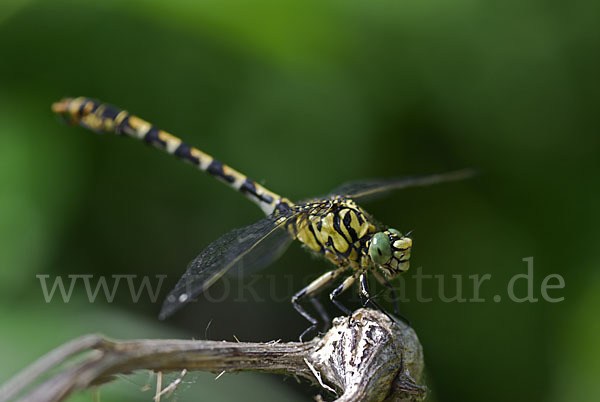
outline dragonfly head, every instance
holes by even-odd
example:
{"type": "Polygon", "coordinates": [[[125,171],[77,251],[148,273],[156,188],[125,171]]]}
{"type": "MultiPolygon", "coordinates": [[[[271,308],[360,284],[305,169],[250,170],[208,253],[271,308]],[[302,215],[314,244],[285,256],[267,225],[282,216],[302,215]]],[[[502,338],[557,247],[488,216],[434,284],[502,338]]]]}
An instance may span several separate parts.
{"type": "Polygon", "coordinates": [[[375,233],[370,240],[368,244],[368,254],[372,262],[389,278],[393,277],[408,270],[409,266],[409,262],[412,244],[412,239],[404,235],[395,229],[389,229],[384,231],[375,233]]]}

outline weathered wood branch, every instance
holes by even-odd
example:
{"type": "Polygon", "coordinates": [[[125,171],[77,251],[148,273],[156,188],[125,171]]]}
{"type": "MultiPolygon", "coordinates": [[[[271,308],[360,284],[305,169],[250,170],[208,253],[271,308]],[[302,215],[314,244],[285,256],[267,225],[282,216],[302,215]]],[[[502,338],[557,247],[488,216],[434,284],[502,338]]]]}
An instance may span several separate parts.
{"type": "Polygon", "coordinates": [[[217,372],[253,371],[290,374],[305,378],[327,389],[334,389],[339,396],[336,401],[417,401],[424,400],[425,388],[420,385],[423,368],[422,348],[413,329],[401,322],[393,322],[383,313],[367,309],[359,309],[350,317],[334,318],[333,326],[324,336],[305,343],[294,342],[284,343],[275,342],[255,343],[179,340],[143,340],[121,341],[111,340],[99,335],[88,335],[73,340],[50,352],[0,387],[0,402],[18,398],[22,401],[62,401],[70,394],[111,380],[115,374],[126,374],[142,369],[164,372],[187,369],[217,372]],[[46,380],[34,384],[38,378],[57,366],[62,367],[46,380]],[[87,353],[82,360],[81,353],[87,353]]]}

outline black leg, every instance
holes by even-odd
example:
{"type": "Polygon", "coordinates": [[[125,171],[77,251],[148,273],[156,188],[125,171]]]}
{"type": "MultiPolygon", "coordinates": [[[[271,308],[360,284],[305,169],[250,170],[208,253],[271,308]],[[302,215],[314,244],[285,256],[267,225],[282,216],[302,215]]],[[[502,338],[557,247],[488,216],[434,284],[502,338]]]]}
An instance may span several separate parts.
{"type": "Polygon", "coordinates": [[[319,314],[323,322],[323,332],[327,331],[330,326],[330,318],[327,313],[322,304],[318,299],[314,297],[310,297],[310,299],[309,299],[313,305],[315,309],[319,314]]]}
{"type": "Polygon", "coordinates": [[[330,298],[334,305],[347,315],[351,317],[351,311],[339,302],[336,298],[338,296],[352,285],[356,278],[354,274],[344,280],[342,284],[335,288],[333,292],[330,294],[330,298]]]}
{"type": "Polygon", "coordinates": [[[365,273],[360,273],[360,293],[363,300],[363,306],[370,305],[379,310],[383,312],[385,311],[374,301],[374,297],[371,296],[368,285],[367,276],[365,273]]]}
{"type": "Polygon", "coordinates": [[[317,320],[308,313],[298,302],[300,299],[306,295],[306,289],[302,289],[301,291],[297,293],[293,296],[292,301],[293,306],[304,318],[308,320],[311,324],[308,328],[303,331],[299,337],[300,342],[303,342],[303,337],[317,326],[317,320]]]}
{"type": "Polygon", "coordinates": [[[388,288],[392,296],[394,304],[394,314],[397,316],[408,325],[410,326],[410,321],[404,315],[399,312],[399,301],[396,293],[393,287],[386,278],[375,271],[373,271],[376,278],[379,282],[388,288]]]}
{"type": "Polygon", "coordinates": [[[386,286],[388,289],[392,297],[394,305],[394,314],[399,316],[401,315],[399,311],[399,301],[396,293],[393,287],[388,280],[384,276],[383,280],[384,286],[386,286]]]}
{"type": "Polygon", "coordinates": [[[369,304],[386,315],[390,320],[395,321],[395,319],[386,312],[379,304],[375,302],[371,296],[369,291],[367,277],[365,273],[360,274],[360,290],[361,294],[366,300],[365,305],[369,304]]]}
{"type": "MultiPolygon", "coordinates": [[[[308,320],[311,324],[305,331],[303,331],[299,338],[301,342],[302,342],[305,335],[317,327],[318,321],[307,312],[299,303],[300,300],[305,297],[311,297],[318,292],[332,280],[345,270],[345,268],[340,268],[327,272],[312,282],[293,296],[291,301],[294,307],[304,318],[308,320]]],[[[317,308],[317,310],[322,317],[324,316],[324,310],[321,305],[321,309],[317,308]]]]}

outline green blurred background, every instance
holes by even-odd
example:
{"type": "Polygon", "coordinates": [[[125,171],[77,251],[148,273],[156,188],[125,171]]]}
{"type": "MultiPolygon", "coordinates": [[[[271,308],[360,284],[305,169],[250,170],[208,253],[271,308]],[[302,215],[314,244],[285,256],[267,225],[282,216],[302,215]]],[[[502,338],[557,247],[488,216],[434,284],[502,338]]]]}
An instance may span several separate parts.
{"type": "MultiPolygon", "coordinates": [[[[378,219],[403,231],[414,229],[413,269],[436,275],[493,275],[480,290],[485,303],[418,303],[409,279],[402,310],[411,320],[424,346],[432,401],[597,401],[600,397],[600,287],[598,149],[600,3],[589,1],[332,1],[41,1],[5,0],[0,3],[0,301],[0,383],[45,352],[76,335],[98,331],[112,337],[180,337],[259,341],[296,339],[306,325],[287,300],[292,293],[328,267],[295,245],[254,285],[260,295],[277,291],[277,301],[236,302],[235,291],[220,304],[201,299],[164,323],[156,319],[162,298],[195,255],[220,235],[261,218],[259,209],[215,180],[135,141],[97,135],[61,124],[50,111],[50,104],[64,96],[91,96],[120,106],[179,136],[293,200],[323,194],[347,180],[444,171],[462,167],[478,167],[483,175],[467,182],[403,191],[364,206],[378,219]],[[89,302],[80,283],[67,304],[58,297],[46,304],[36,275],[61,275],[167,275],[157,304],[145,298],[134,304],[125,288],[112,302],[89,302]],[[492,302],[493,294],[505,295],[508,281],[528,268],[522,258],[534,256],[536,297],[544,276],[558,272],[565,278],[566,289],[550,291],[552,296],[566,298],[559,303],[492,302]]],[[[276,375],[230,375],[213,382],[214,375],[190,374],[176,396],[177,400],[246,400],[250,388],[254,400],[307,400],[319,390],[276,375]]],[[[102,387],[102,400],[150,400],[151,394],[138,391],[149,380],[147,373],[102,387]]],[[[427,281],[423,293],[437,295],[438,282],[427,281]]],[[[223,282],[214,288],[215,298],[227,288],[223,282]]],[[[463,287],[466,298],[473,296],[468,280],[463,287]]],[[[72,400],[91,400],[88,392],[72,400]]]]}

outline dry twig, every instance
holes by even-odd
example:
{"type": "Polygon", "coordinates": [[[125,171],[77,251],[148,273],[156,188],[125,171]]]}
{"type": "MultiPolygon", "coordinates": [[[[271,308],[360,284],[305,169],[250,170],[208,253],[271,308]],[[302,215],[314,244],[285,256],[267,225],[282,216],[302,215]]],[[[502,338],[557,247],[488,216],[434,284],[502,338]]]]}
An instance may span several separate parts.
{"type": "Polygon", "coordinates": [[[325,389],[334,389],[339,396],[337,401],[421,401],[425,395],[425,388],[419,385],[423,369],[422,348],[414,331],[404,323],[391,321],[384,313],[367,309],[359,309],[350,317],[334,318],[333,326],[324,336],[305,343],[292,342],[286,343],[275,342],[257,343],[179,340],[142,340],[122,341],[110,340],[100,335],[88,335],[73,340],[53,350],[17,375],[0,388],[0,402],[19,397],[21,401],[61,401],[74,392],[112,380],[115,374],[126,374],[136,370],[144,369],[162,372],[188,370],[210,371],[215,373],[249,371],[290,374],[305,378],[325,389]],[[36,379],[60,365],[60,370],[45,380],[34,385],[36,379]],[[85,359],[73,362],[75,356],[85,352],[85,359]]]}

